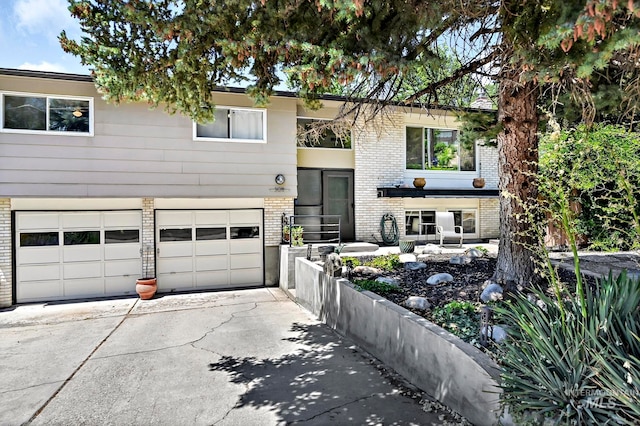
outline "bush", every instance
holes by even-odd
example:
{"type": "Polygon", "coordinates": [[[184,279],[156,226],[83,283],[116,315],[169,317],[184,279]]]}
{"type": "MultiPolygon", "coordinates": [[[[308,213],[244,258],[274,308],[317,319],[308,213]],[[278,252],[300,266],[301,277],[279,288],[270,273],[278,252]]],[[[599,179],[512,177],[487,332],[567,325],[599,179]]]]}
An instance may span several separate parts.
{"type": "Polygon", "coordinates": [[[397,268],[400,264],[399,255],[395,254],[388,254],[386,255],[378,256],[364,263],[367,266],[373,267],[387,271],[391,271],[397,268]]]}
{"type": "Polygon", "coordinates": [[[354,285],[356,285],[359,289],[373,292],[377,294],[382,295],[395,292],[399,292],[400,290],[399,288],[393,285],[383,282],[372,280],[354,280],[354,285]]]}
{"type": "Polygon", "coordinates": [[[437,324],[463,340],[469,342],[477,337],[479,333],[480,323],[479,315],[474,304],[469,302],[452,301],[441,307],[434,308],[430,316],[431,321],[437,324]]]}
{"type": "Polygon", "coordinates": [[[508,306],[496,308],[507,325],[511,337],[504,344],[500,355],[503,367],[502,384],[503,391],[502,399],[517,420],[523,423],[540,424],[543,418],[552,419],[553,423],[572,424],[634,424],[640,416],[640,283],[627,279],[623,273],[618,279],[611,276],[597,282],[594,288],[586,291],[586,317],[577,298],[562,299],[562,306],[541,292],[536,294],[546,305],[543,309],[520,295],[508,306]]]}

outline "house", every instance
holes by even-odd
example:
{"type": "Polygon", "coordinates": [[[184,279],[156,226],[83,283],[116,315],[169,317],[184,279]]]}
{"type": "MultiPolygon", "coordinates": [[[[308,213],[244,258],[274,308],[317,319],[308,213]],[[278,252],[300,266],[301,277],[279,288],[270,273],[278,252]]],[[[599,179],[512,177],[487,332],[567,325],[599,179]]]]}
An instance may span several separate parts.
{"type": "Polygon", "coordinates": [[[200,126],[183,115],[171,115],[142,103],[105,104],[88,76],[0,68],[0,307],[18,303],[134,294],[135,278],[151,275],[158,277],[158,292],[277,285],[279,246],[282,241],[282,218],[297,215],[297,222],[317,219],[318,215],[339,215],[342,240],[379,241],[381,216],[391,212],[398,222],[400,235],[429,239],[435,210],[452,210],[469,238],[488,239],[498,235],[497,160],[495,149],[478,145],[462,149],[457,141],[457,123],[451,111],[437,111],[430,114],[397,108],[373,124],[354,129],[344,143],[336,145],[329,136],[312,145],[296,142],[297,126],[335,117],[343,101],[335,97],[326,98],[320,111],[305,111],[301,101],[289,93],[278,93],[267,108],[256,108],[242,90],[230,89],[216,93],[216,122],[200,126]],[[472,178],[482,175],[487,181],[484,189],[472,188],[472,178]],[[425,177],[428,185],[421,191],[411,185],[415,177],[425,177]],[[437,157],[443,147],[449,152],[437,157]]]}

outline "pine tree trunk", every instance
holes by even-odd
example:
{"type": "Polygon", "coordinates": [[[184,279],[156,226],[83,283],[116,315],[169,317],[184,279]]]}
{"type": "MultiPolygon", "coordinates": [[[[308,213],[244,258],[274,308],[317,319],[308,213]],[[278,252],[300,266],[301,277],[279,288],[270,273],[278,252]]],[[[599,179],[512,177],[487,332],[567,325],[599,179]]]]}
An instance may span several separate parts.
{"type": "Polygon", "coordinates": [[[526,222],[521,214],[524,210],[523,203],[530,205],[537,202],[537,189],[536,176],[538,164],[538,119],[536,107],[538,92],[538,84],[531,82],[521,83],[517,81],[517,71],[513,70],[505,73],[505,78],[501,80],[498,110],[498,118],[504,129],[498,136],[500,205],[500,230],[499,249],[496,269],[493,279],[510,289],[518,285],[526,285],[539,280],[534,274],[535,264],[533,258],[535,252],[531,250],[537,239],[527,232],[532,224],[526,222]]]}

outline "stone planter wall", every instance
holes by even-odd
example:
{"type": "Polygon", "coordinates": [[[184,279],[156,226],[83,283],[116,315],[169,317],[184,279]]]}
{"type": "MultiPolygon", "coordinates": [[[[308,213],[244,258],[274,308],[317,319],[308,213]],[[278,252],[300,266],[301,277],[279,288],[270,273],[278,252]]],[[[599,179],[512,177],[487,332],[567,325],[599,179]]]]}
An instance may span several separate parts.
{"type": "Polygon", "coordinates": [[[467,418],[472,423],[478,425],[498,424],[499,398],[499,368],[488,356],[427,320],[368,291],[358,291],[348,280],[328,277],[322,273],[322,266],[298,257],[295,261],[296,301],[316,315],[322,321],[339,333],[347,337],[418,387],[444,404],[467,418]]]}

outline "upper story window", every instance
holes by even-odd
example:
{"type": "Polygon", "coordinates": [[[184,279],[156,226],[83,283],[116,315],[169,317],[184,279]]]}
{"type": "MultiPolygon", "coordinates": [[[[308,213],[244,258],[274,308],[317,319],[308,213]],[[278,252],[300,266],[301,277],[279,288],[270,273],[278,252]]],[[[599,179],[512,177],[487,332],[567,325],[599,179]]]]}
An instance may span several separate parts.
{"type": "Polygon", "coordinates": [[[345,128],[338,128],[330,126],[331,120],[304,118],[297,118],[297,124],[298,146],[306,148],[322,148],[345,149],[351,149],[351,135],[349,130],[345,128]]]}
{"type": "Polygon", "coordinates": [[[93,98],[64,97],[21,93],[1,93],[2,109],[2,130],[9,132],[23,132],[28,133],[39,132],[91,135],[93,134],[93,98]]]}
{"type": "Polygon", "coordinates": [[[205,124],[194,123],[194,138],[221,141],[247,142],[266,143],[266,110],[240,108],[218,107],[215,111],[215,118],[213,122],[205,124]]]}
{"type": "Polygon", "coordinates": [[[418,127],[406,127],[406,169],[453,171],[476,171],[476,155],[475,144],[471,143],[469,147],[459,141],[459,131],[451,129],[442,129],[418,127]]]}

